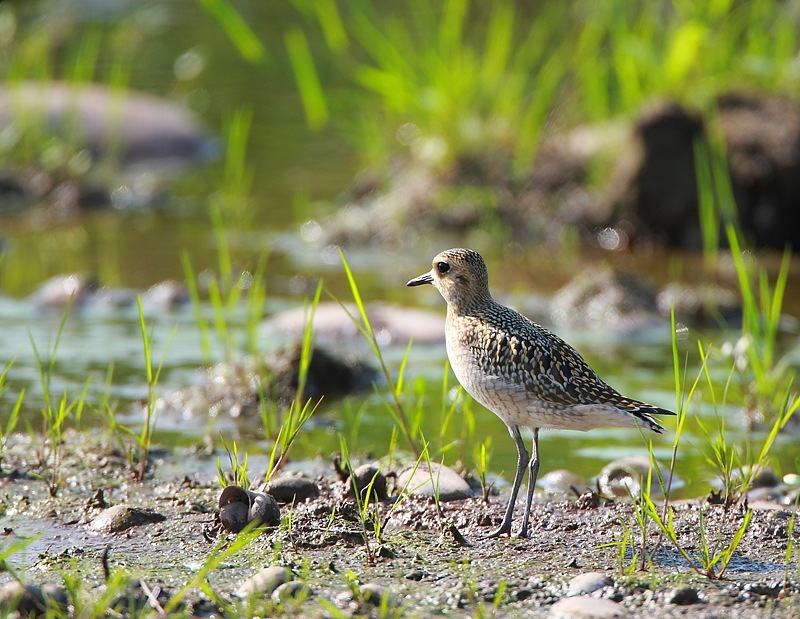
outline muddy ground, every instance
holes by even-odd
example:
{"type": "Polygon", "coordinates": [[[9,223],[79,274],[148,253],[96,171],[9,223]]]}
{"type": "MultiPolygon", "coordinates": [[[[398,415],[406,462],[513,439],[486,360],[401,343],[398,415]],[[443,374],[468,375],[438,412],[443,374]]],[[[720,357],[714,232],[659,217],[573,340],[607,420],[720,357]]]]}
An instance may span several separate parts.
{"type": "MultiPolygon", "coordinates": [[[[281,505],[282,526],[264,529],[248,546],[226,558],[206,576],[210,589],[191,588],[181,606],[182,612],[203,616],[256,613],[291,616],[471,616],[533,617],[546,616],[705,617],[800,617],[800,573],[797,562],[800,527],[792,529],[790,508],[760,503],[723,580],[696,575],[668,542],[661,542],[652,525],[646,545],[656,553],[650,570],[622,574],[632,559],[614,546],[602,546],[622,539],[624,522],[638,539],[632,505],[624,502],[608,502],[591,497],[535,504],[530,538],[483,539],[501,519],[506,495],[446,502],[441,515],[430,499],[408,497],[397,505],[392,498],[380,503],[384,527],[379,544],[374,531],[368,531],[369,553],[355,500],[347,497],[347,486],[338,480],[333,465],[321,462],[312,473],[321,494],[295,506],[281,505]],[[285,601],[272,602],[270,585],[245,602],[234,595],[245,580],[268,565],[289,567],[302,588],[281,588],[285,601]],[[564,600],[582,584],[593,592],[577,601],[588,614],[571,614],[564,600]],[[791,535],[796,547],[788,561],[786,549],[791,535]]],[[[142,599],[141,582],[158,595],[162,605],[192,579],[216,549],[229,547],[238,537],[221,529],[216,511],[221,489],[214,477],[216,459],[204,450],[155,450],[153,468],[144,482],[133,481],[127,461],[115,442],[95,435],[69,433],[66,437],[60,469],[61,487],[53,498],[36,462],[43,444],[24,435],[10,438],[3,458],[0,500],[3,551],[37,532],[40,537],[6,561],[26,583],[64,583],[64,573],[80,582],[78,607],[100,599],[105,587],[104,552],[108,547],[106,564],[111,576],[123,570],[131,577],[131,590],[142,599]],[[99,529],[97,518],[107,507],[124,504],[134,508],[131,527],[115,533],[99,529]]],[[[699,513],[703,514],[709,543],[729,541],[742,521],[743,509],[717,506],[698,499],[676,507],[676,530],[689,553],[699,551],[699,513]]],[[[9,569],[0,575],[4,583],[13,580],[9,569]]],[[[118,605],[117,616],[129,614],[118,605]]]]}

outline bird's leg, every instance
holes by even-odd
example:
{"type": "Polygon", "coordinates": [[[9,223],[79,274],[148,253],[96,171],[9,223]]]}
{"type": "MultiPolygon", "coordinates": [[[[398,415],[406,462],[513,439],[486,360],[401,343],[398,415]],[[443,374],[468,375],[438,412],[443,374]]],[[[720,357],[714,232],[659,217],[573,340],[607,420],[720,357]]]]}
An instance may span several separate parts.
{"type": "Polygon", "coordinates": [[[530,460],[528,464],[529,473],[525,512],[522,527],[520,533],[520,537],[528,537],[528,532],[533,493],[538,476],[539,466],[538,443],[538,434],[539,430],[537,427],[533,432],[532,452],[530,460]]]}
{"type": "Polygon", "coordinates": [[[512,518],[518,493],[528,460],[528,454],[521,436],[518,426],[509,426],[509,433],[514,440],[517,448],[518,456],[517,467],[510,498],[501,524],[499,528],[487,536],[487,538],[495,538],[505,534],[510,534],[511,530],[512,518]]]}

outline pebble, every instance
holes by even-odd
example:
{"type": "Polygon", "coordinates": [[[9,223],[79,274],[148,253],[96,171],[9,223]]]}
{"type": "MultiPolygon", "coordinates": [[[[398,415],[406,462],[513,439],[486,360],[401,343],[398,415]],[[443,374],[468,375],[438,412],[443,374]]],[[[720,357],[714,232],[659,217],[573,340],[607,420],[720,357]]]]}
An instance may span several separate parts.
{"type": "Polygon", "coordinates": [[[90,530],[105,533],[110,533],[119,532],[135,526],[159,522],[166,520],[165,516],[152,510],[132,507],[124,504],[118,504],[104,510],[95,517],[89,525],[90,530]]]}
{"type": "Polygon", "coordinates": [[[606,575],[600,572],[587,572],[578,575],[571,579],[568,585],[566,596],[573,596],[588,595],[604,587],[613,585],[613,581],[606,575]]]}
{"type": "Polygon", "coordinates": [[[783,478],[783,482],[790,486],[800,486],[800,474],[794,473],[788,473],[783,478]]]}
{"type": "Polygon", "coordinates": [[[586,486],[586,480],[580,476],[566,469],[558,469],[549,472],[539,478],[537,484],[550,494],[567,495],[574,496],[572,489],[574,486],[580,493],[586,486]]]}
{"type": "Polygon", "coordinates": [[[376,584],[368,583],[361,586],[360,589],[361,595],[364,601],[377,607],[381,607],[385,599],[389,607],[397,606],[397,597],[387,588],[376,584]]]}
{"type": "Polygon", "coordinates": [[[278,503],[301,503],[312,497],[318,496],[320,492],[319,488],[316,482],[306,477],[295,475],[282,475],[270,480],[266,487],[266,492],[273,496],[278,503]]]}
{"type": "Polygon", "coordinates": [[[590,597],[591,596],[576,596],[572,597],[566,597],[559,600],[551,607],[550,616],[554,619],[604,619],[618,617],[623,614],[623,608],[617,603],[607,599],[590,597]]]}
{"type": "Polygon", "coordinates": [[[672,590],[667,596],[667,603],[681,606],[701,603],[702,601],[699,597],[697,590],[691,587],[680,587],[672,590]]]}
{"type": "Polygon", "coordinates": [[[298,581],[290,581],[279,585],[273,592],[271,597],[273,602],[277,604],[284,602],[291,599],[306,599],[310,596],[311,592],[310,588],[305,584],[298,581]]]}
{"type": "Polygon", "coordinates": [[[257,595],[270,596],[282,585],[292,580],[293,575],[290,569],[280,566],[271,566],[261,570],[245,580],[236,592],[236,596],[243,599],[252,596],[257,595]]]}
{"type": "MultiPolygon", "coordinates": [[[[648,456],[630,456],[615,460],[604,467],[597,478],[602,494],[606,496],[626,498],[633,496],[640,496],[642,481],[646,481],[651,462],[648,456]]],[[[662,492],[658,477],[657,471],[653,470],[650,492],[651,496],[660,497],[662,492]]],[[[668,468],[659,464],[664,483],[668,481],[670,476],[668,468]]],[[[683,482],[673,475],[671,488],[674,490],[682,486],[683,482]]]]}
{"type": "Polygon", "coordinates": [[[366,493],[371,483],[373,496],[368,500],[372,501],[376,499],[380,501],[384,500],[388,498],[386,477],[380,470],[379,466],[374,463],[369,463],[358,466],[353,472],[352,484],[348,480],[348,496],[354,496],[354,491],[353,484],[359,489],[362,499],[366,499],[366,493]]]}
{"type": "Polygon", "coordinates": [[[399,473],[395,483],[398,490],[404,489],[413,496],[433,498],[438,488],[439,501],[444,502],[465,499],[474,496],[474,491],[465,480],[450,468],[431,461],[429,470],[427,463],[420,463],[416,468],[410,467],[399,473]]]}

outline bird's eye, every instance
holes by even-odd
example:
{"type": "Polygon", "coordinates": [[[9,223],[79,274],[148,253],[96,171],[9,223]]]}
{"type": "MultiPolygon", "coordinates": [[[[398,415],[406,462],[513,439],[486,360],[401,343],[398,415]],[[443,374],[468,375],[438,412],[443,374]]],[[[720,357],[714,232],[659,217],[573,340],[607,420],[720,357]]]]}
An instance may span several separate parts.
{"type": "Polygon", "coordinates": [[[450,270],[450,265],[446,262],[438,262],[436,265],[437,271],[441,274],[443,274],[450,270]]]}

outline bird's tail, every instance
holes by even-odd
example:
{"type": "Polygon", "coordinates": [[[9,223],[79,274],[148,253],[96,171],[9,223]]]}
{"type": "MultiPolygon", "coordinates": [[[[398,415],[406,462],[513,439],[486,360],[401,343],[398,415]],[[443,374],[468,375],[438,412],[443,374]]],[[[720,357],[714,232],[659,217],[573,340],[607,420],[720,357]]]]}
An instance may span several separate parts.
{"type": "Polygon", "coordinates": [[[663,433],[664,429],[651,415],[675,415],[675,412],[663,408],[652,406],[645,406],[634,412],[633,413],[639,421],[643,422],[647,428],[657,433],[663,433]]]}

